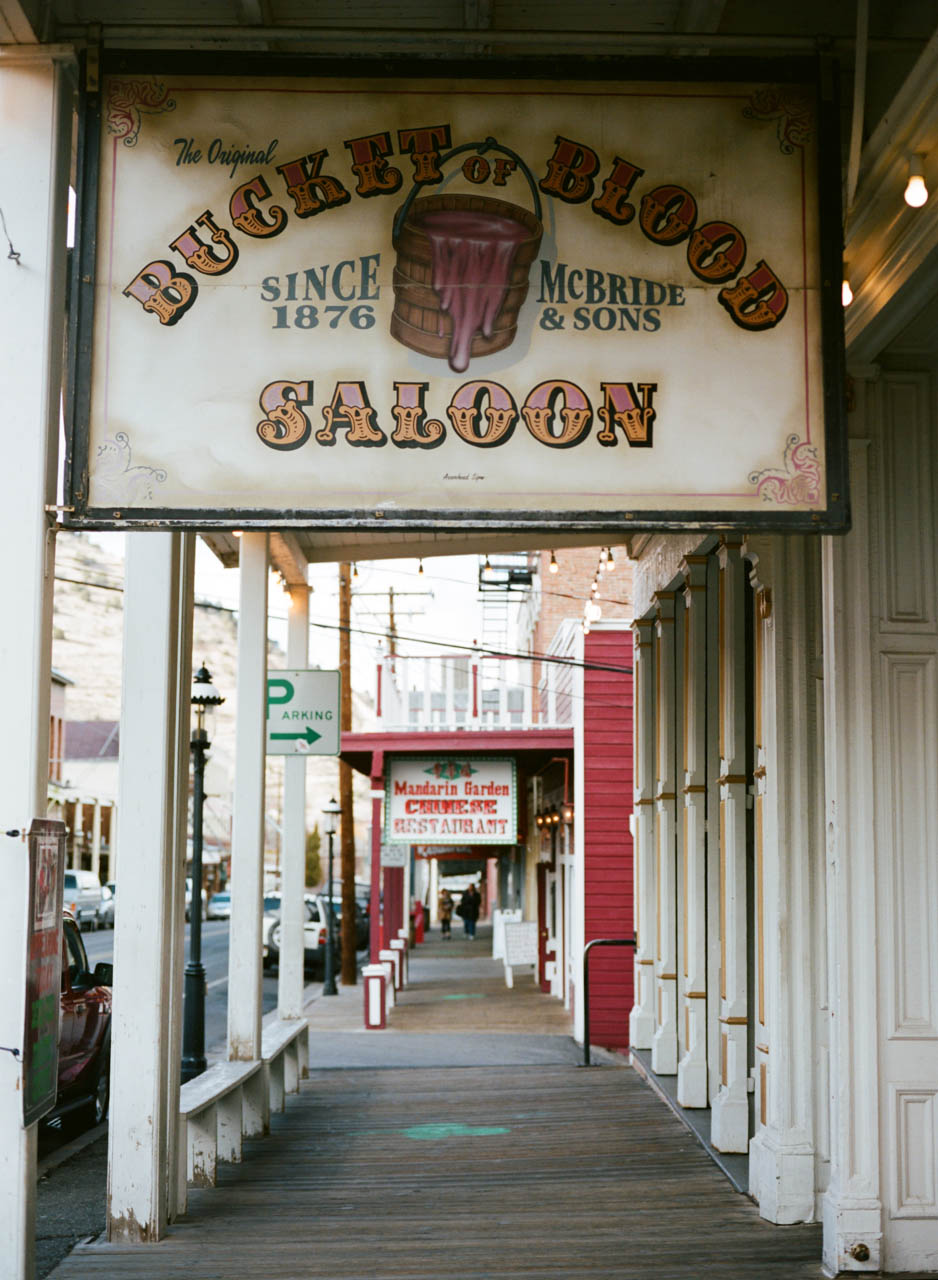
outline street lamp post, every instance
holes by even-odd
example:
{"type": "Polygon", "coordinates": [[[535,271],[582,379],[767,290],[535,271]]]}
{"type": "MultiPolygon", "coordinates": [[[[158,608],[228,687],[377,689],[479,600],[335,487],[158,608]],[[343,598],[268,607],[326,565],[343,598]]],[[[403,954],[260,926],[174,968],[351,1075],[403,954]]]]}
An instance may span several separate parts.
{"type": "Polygon", "coordinates": [[[193,677],[194,688],[191,701],[196,710],[196,724],[190,742],[194,771],[192,836],[192,886],[190,912],[190,938],[189,961],[184,972],[184,1016],[181,1079],[184,1083],[205,1071],[205,972],[201,959],[203,816],[205,755],[211,745],[205,725],[206,714],[224,701],[212,684],[210,674],[204,664],[193,677]]]}
{"type": "Polygon", "coordinates": [[[327,931],[323,995],[338,995],[335,976],[334,925],[333,894],[333,848],[338,816],[341,811],[340,806],[333,797],[322,810],[324,817],[324,829],[328,837],[328,881],[327,904],[327,931]]]}

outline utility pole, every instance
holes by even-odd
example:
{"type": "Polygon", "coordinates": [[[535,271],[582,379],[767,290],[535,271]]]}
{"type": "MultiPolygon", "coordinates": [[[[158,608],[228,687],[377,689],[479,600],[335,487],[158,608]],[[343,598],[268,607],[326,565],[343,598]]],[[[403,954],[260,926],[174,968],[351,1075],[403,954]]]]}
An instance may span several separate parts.
{"type": "MultiPolygon", "coordinates": [[[[341,812],[341,834],[340,853],[342,914],[341,919],[341,981],[343,985],[354,985],[357,979],[355,911],[355,848],[354,841],[352,771],[349,763],[339,760],[339,801],[341,812]]],[[[351,562],[341,562],[339,568],[339,662],[341,675],[340,730],[349,733],[352,727],[351,649],[350,635],[351,619],[351,562]]]]}

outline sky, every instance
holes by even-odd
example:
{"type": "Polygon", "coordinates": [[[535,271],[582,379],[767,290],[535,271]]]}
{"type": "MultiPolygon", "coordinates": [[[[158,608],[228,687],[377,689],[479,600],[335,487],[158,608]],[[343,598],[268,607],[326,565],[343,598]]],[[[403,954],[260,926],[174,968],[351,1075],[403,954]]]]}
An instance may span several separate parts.
{"type": "MultiPolygon", "coordinates": [[[[425,559],[421,575],[417,559],[406,559],[360,562],[352,582],[352,662],[356,683],[371,683],[378,658],[387,648],[389,589],[393,587],[399,653],[427,654],[454,644],[467,645],[483,635],[482,607],[478,593],[478,557],[463,555],[425,559]],[[434,641],[434,646],[406,643],[408,635],[434,641]]],[[[310,565],[310,662],[327,669],[338,666],[338,566],[334,563],[310,565]]],[[[240,580],[237,569],[225,569],[206,545],[198,540],[196,562],[196,597],[237,609],[240,580]]],[[[285,650],[288,600],[276,579],[271,579],[269,599],[269,637],[285,650]]],[[[89,533],[89,539],[115,556],[123,557],[123,533],[89,533]]]]}

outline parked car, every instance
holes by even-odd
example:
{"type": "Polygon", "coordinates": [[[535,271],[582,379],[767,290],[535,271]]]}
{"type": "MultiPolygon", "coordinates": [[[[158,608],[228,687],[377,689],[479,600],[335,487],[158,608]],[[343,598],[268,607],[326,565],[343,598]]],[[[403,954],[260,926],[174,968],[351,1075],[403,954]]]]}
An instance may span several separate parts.
{"type": "MultiPolygon", "coordinates": [[[[185,904],[185,919],[189,922],[191,914],[191,905],[193,889],[193,882],[191,877],[186,877],[185,904]]],[[[204,886],[201,890],[201,917],[203,920],[207,918],[207,895],[204,886]]]]}
{"type": "Polygon", "coordinates": [[[113,888],[106,883],[102,887],[102,899],[98,914],[98,925],[102,928],[113,928],[115,921],[115,898],[113,888]]]}
{"type": "Polygon", "coordinates": [[[210,898],[207,905],[207,919],[229,919],[231,912],[231,896],[229,891],[219,891],[210,898]]]}
{"type": "MultiPolygon", "coordinates": [[[[356,951],[360,951],[369,945],[370,935],[370,916],[359,899],[356,885],[355,918],[355,939],[356,951]]],[[[342,910],[341,894],[335,893],[333,899],[335,918],[336,937],[338,938],[341,932],[342,910]]],[[[325,897],[320,895],[325,903],[325,897]]]]}
{"type": "MultiPolygon", "coordinates": [[[[304,970],[313,976],[323,977],[325,966],[326,932],[325,900],[317,896],[304,897],[304,970]]],[[[262,929],[264,944],[263,964],[266,969],[279,964],[281,933],[281,901],[279,895],[267,895],[264,900],[265,906],[262,929]]],[[[340,947],[339,933],[337,926],[334,934],[336,963],[339,963],[340,947]]]]}
{"type": "Polygon", "coordinates": [[[100,1123],[107,1115],[109,1104],[110,1074],[112,964],[100,962],[91,973],[77,920],[68,914],[63,920],[57,1099],[54,1108],[44,1120],[61,1119],[87,1126],[100,1123]]]}
{"type": "Polygon", "coordinates": [[[64,875],[64,907],[72,916],[80,929],[94,929],[98,927],[101,904],[103,899],[101,884],[95,872],[69,868],[64,875]]]}

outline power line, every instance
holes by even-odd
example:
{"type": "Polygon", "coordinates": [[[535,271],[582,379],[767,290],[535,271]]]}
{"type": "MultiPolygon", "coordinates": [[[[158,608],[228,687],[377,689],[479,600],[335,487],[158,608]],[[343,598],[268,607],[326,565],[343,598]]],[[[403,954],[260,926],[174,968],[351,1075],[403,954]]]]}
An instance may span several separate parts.
{"type": "MultiPolygon", "coordinates": [[[[577,669],[618,673],[632,673],[632,667],[583,661],[569,657],[538,652],[526,653],[497,650],[475,645],[467,645],[438,638],[398,635],[397,639],[402,642],[425,645],[474,654],[479,656],[563,665],[577,669]]],[[[123,587],[97,583],[89,580],[69,578],[59,575],[54,575],[57,581],[123,593],[123,587]]],[[[239,613],[236,608],[206,601],[195,601],[195,607],[233,614],[239,613]]],[[[348,627],[349,633],[376,638],[386,642],[386,633],[359,627],[348,627]]],[[[344,630],[338,623],[317,622],[310,619],[310,626],[323,630],[339,631],[344,630]]],[[[286,621],[286,615],[268,614],[269,618],[279,621],[286,621]]]]}

